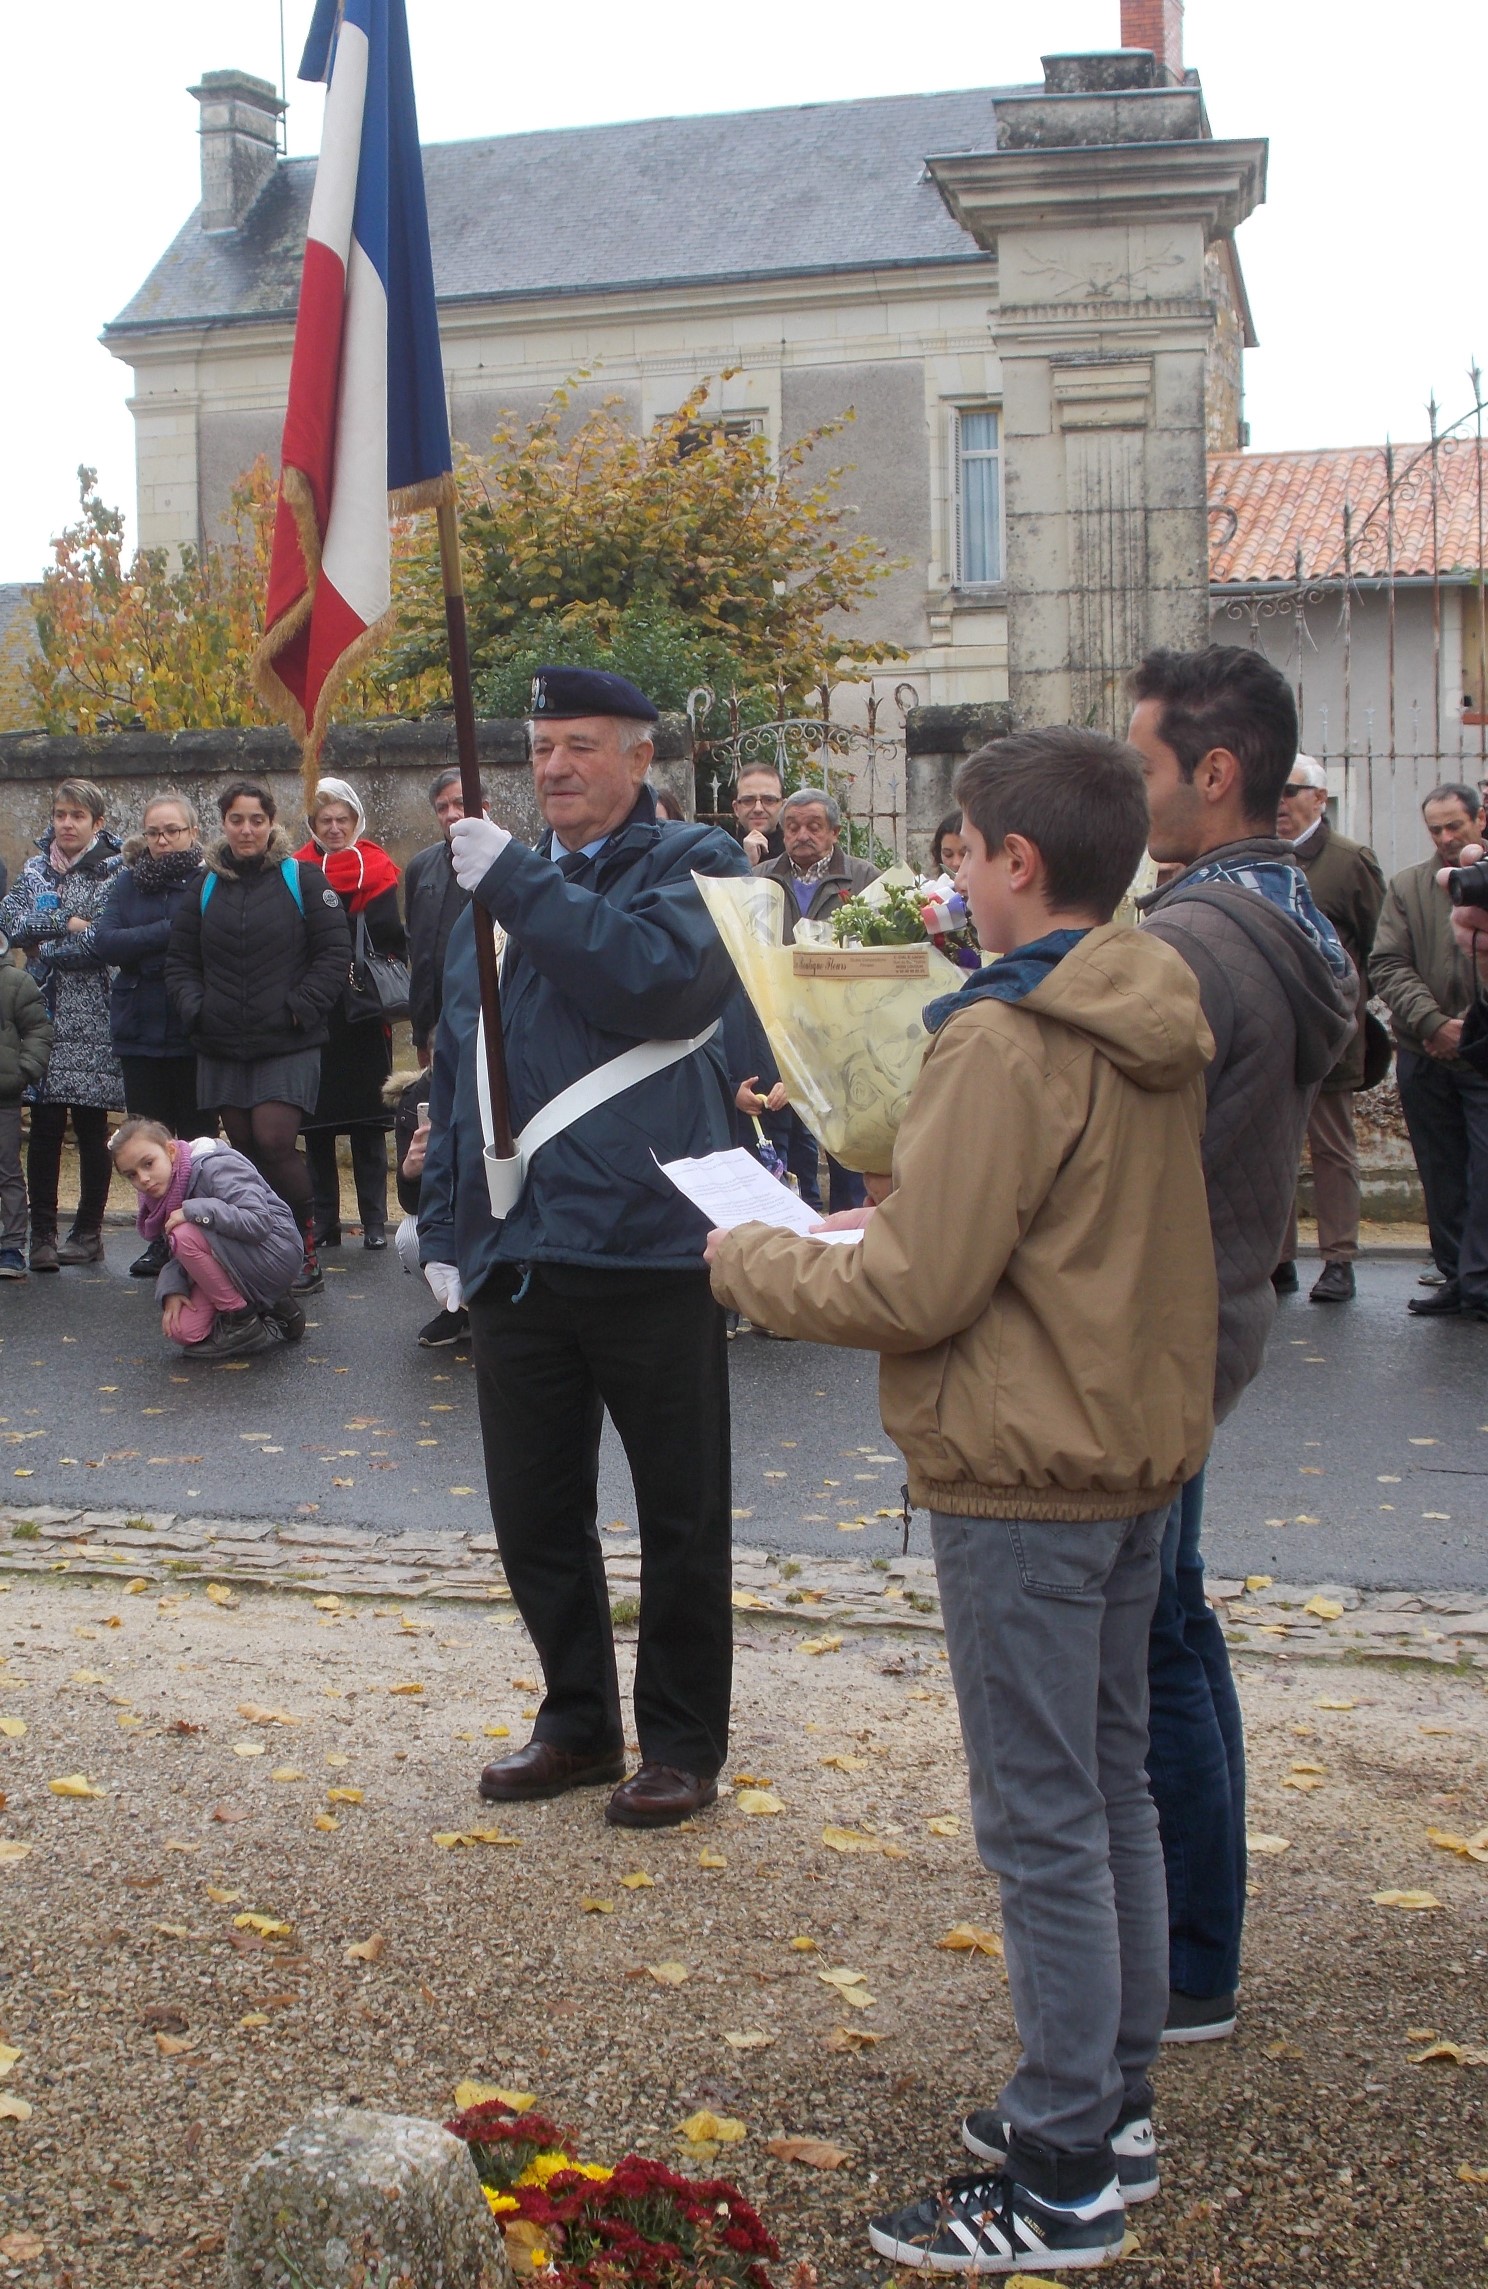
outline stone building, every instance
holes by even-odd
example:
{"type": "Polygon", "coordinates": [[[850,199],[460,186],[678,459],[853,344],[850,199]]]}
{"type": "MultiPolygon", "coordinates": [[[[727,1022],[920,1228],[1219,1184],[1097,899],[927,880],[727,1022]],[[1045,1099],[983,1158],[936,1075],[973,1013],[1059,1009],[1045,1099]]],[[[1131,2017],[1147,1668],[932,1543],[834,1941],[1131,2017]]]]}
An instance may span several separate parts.
{"type": "MultiPolygon", "coordinates": [[[[530,134],[430,146],[424,157],[452,431],[478,451],[504,410],[530,415],[566,377],[588,373],[580,397],[617,396],[642,428],[671,411],[703,376],[716,377],[716,413],[780,444],[851,408],[856,421],[833,449],[861,526],[905,561],[859,623],[902,644],[921,700],[940,704],[1007,699],[1023,719],[1113,719],[1120,675],[1149,641],[1199,641],[1206,621],[1205,451],[1242,444],[1241,351],[1251,335],[1233,234],[1264,191],[1265,144],[1212,138],[1197,77],[1181,65],[1182,0],[1121,0],[1121,50],[1047,58],[1042,87],[979,89],[530,134]]],[[[140,539],[148,546],[211,540],[232,479],[260,453],[277,454],[314,161],[277,156],[278,96],[245,73],[208,72],[199,87],[203,201],[103,339],[133,369],[140,539]]]]}

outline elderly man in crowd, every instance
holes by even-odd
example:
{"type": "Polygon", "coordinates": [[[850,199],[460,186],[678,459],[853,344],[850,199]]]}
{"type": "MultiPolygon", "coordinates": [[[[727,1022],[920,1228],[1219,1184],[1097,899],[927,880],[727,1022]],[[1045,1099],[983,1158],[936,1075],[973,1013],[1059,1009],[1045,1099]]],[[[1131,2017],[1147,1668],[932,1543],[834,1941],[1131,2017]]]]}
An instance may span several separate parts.
{"type": "MultiPolygon", "coordinates": [[[[783,846],[780,856],[754,870],[784,885],[784,943],[793,944],[798,921],[828,921],[836,908],[876,879],[879,869],[840,848],[842,816],[839,804],[826,791],[801,788],[783,801],[778,815],[783,846]]],[[[762,1123],[783,1156],[808,1206],[821,1208],[818,1143],[794,1108],[786,1107],[762,1117],[762,1123]]],[[[828,1210],[833,1213],[862,1206],[867,1196],[862,1179],[828,1157],[828,1210]]]]}
{"type": "Polygon", "coordinates": [[[658,823],[647,777],[657,708],[630,682],[597,670],[546,668],[534,680],[531,749],[537,803],[549,829],[534,850],[488,819],[455,821],[450,839],[456,877],[506,932],[500,1003],[515,1133],[563,1091],[645,1043],[672,1053],[644,1077],[594,1100],[533,1153],[516,1206],[497,1222],[487,1189],[477,1068],[480,1007],[473,915],[461,915],[451,935],[431,1091],[431,1129],[420,1200],[421,1258],[470,1311],[488,1490],[506,1576],[543,1665],[546,1690],[529,1743],[485,1768],[480,1794],[499,1803],[609,1785],[608,1820],[636,1828],[675,1824],[713,1802],[727,1745],[731,1679],[731,1488],[725,1322],[702,1261],[706,1226],[656,1164],[730,1147],[733,1119],[722,1054],[708,1045],[737,979],[692,876],[744,874],[745,857],[721,830],[658,823]],[[642,1568],[634,1706],[642,1765],[629,1779],[596,1500],[600,1431],[608,1409],[635,1482],[642,1568]]]}
{"type": "Polygon", "coordinates": [[[1412,1315],[1488,1317],[1488,1080],[1460,1056],[1464,1023],[1475,997],[1472,965],[1453,930],[1451,901],[1437,874],[1460,863],[1465,846],[1482,841],[1485,820],[1477,789],[1449,782],[1432,790],[1421,807],[1434,854],[1393,878],[1385,899],[1371,963],[1371,983],[1390,1008],[1397,1042],[1397,1078],[1401,1102],[1424,1193],[1432,1252],[1445,1284],[1406,1305],[1412,1315]]]}
{"type": "Polygon", "coordinates": [[[426,1065],[441,1010],[444,961],[453,926],[469,902],[469,895],[459,884],[451,863],[449,839],[454,823],[465,816],[459,769],[446,768],[435,777],[428,796],[441,832],[439,840],[419,850],[408,862],[404,879],[410,983],[410,1023],[415,1053],[421,1066],[426,1065]]]}
{"type": "Polygon", "coordinates": [[[737,774],[732,806],[744,852],[753,866],[760,866],[780,856],[784,847],[778,819],[785,795],[779,770],[772,764],[755,762],[742,765],[737,774]]]}
{"type": "MultiPolygon", "coordinates": [[[[1299,754],[1292,767],[1278,809],[1277,834],[1291,843],[1317,907],[1333,925],[1360,979],[1359,1024],[1314,1102],[1307,1126],[1322,1268],[1309,1297],[1319,1304],[1353,1299],[1361,1206],[1353,1098],[1365,1083],[1364,984],[1386,885],[1374,851],[1336,831],[1327,816],[1327,773],[1315,759],[1299,754]]],[[[1297,1220],[1294,1206],[1285,1253],[1272,1278],[1278,1292],[1294,1292],[1298,1284],[1296,1268],[1297,1220]]]]}

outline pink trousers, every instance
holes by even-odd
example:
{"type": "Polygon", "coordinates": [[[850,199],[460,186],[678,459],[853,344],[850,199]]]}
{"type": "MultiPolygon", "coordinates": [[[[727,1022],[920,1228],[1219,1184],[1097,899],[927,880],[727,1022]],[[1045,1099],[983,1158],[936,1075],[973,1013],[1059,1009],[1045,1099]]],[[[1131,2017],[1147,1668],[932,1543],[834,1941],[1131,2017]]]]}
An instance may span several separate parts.
{"type": "Polygon", "coordinates": [[[185,1308],[176,1321],[171,1338],[183,1347],[199,1343],[211,1335],[218,1313],[243,1310],[246,1299],[238,1292],[212,1250],[209,1239],[200,1227],[188,1221],[178,1226],[168,1237],[172,1255],[187,1273],[191,1285],[185,1308]]]}

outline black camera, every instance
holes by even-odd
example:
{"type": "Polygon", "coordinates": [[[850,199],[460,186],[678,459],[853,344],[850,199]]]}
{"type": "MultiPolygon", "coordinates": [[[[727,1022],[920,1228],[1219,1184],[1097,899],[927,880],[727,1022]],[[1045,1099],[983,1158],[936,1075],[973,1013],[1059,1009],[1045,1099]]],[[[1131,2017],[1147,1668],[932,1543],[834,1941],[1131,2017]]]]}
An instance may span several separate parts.
{"type": "Polygon", "coordinates": [[[1482,859],[1468,866],[1450,869],[1447,876],[1447,888],[1450,901],[1457,906],[1488,907],[1488,859],[1482,859]]]}

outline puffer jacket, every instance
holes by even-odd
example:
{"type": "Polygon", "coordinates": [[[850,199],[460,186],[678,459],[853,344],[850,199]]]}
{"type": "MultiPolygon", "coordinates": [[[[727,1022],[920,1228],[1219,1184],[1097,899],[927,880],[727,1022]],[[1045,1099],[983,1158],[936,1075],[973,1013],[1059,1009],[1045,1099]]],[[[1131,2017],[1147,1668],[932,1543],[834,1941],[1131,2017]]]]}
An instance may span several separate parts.
{"type": "Polygon", "coordinates": [[[328,1036],[327,1014],[347,983],[352,949],[342,903],[316,867],[299,863],[302,915],[281,875],[281,861],[292,856],[289,838],[276,826],[262,859],[236,862],[224,840],[207,849],[206,864],[216,883],[203,911],[201,893],[179,906],[166,955],[165,983],[180,1022],[195,1049],[212,1057],[251,1061],[323,1046],[328,1036]]]}
{"type": "Polygon", "coordinates": [[[857,1245],[832,1246],[752,1224],[726,1234],[713,1268],[714,1294],[756,1322],[796,1337],[879,1351],[882,1423],[905,1456],[912,1502],[953,1514],[1055,1523],[1132,1516],[1167,1505],[1208,1454],[1217,1308],[1201,1150],[1205,1066],[1213,1047],[1192,973],[1178,955],[1144,934],[1111,924],[1090,930],[1017,1002],[970,990],[954,997],[929,1046],[895,1144],[892,1189],[857,1245]]]}
{"type": "MultiPolygon", "coordinates": [[[[503,1026],[515,1132],[567,1085],[645,1040],[691,1037],[718,1019],[737,984],[736,973],[693,881],[694,870],[723,876],[750,872],[740,847],[715,829],[657,824],[651,790],[642,785],[632,812],[592,859],[575,854],[557,865],[550,854],[513,839],[490,868],[474,896],[510,934],[502,969],[503,1026]]],[[[518,1206],[501,1224],[491,1218],[476,1083],[478,1000],[473,914],[465,912],[451,931],[431,1085],[431,1138],[422,1183],[419,1221],[421,1260],[457,1263],[466,1297],[473,1297],[498,1264],[568,1264],[594,1271],[701,1270],[703,1223],[656,1163],[725,1149],[734,1142],[730,1096],[719,1038],[587,1114],[535,1155],[518,1206]]]]}
{"type": "MultiPolygon", "coordinates": [[[[303,1265],[304,1240],[292,1212],[245,1157],[215,1138],[191,1140],[192,1169],[181,1213],[208,1235],[213,1254],[249,1304],[264,1305],[282,1297],[303,1265]]],[[[171,1294],[187,1294],[191,1283],[185,1269],[173,1258],[157,1279],[155,1294],[162,1306],[171,1294]]]]}
{"type": "Polygon", "coordinates": [[[144,838],[136,836],[125,841],[121,868],[113,878],[93,936],[99,955],[114,968],[110,1007],[112,1042],[117,1055],[169,1058],[189,1056],[192,1046],[172,1007],[165,980],[166,955],[175,916],[187,899],[199,900],[204,873],[200,867],[193,876],[158,891],[142,889],[133,869],[149,852],[144,838]]]}
{"type": "Polygon", "coordinates": [[[24,1091],[35,1086],[45,1075],[51,1052],[53,1029],[41,991],[29,973],[10,962],[7,942],[0,936],[0,1106],[13,1107],[20,1104],[24,1091]]]}
{"type": "Polygon", "coordinates": [[[1318,1089],[1354,1031],[1358,981],[1340,947],[1341,977],[1296,918],[1258,892],[1221,880],[1193,879],[1217,867],[1295,866],[1289,844],[1259,835],[1214,849],[1158,892],[1143,899],[1144,931],[1165,940],[1193,969],[1216,1048],[1208,1073],[1204,1157],[1219,1288],[1219,1340],[1215,1400],[1216,1420],[1224,1420],[1259,1370],[1277,1302],[1270,1275],[1283,1252],[1305,1129],[1318,1089]]]}
{"type": "Polygon", "coordinates": [[[111,1043],[109,969],[96,947],[94,930],[120,862],[118,838],[101,829],[90,847],[63,873],[49,863],[53,834],[49,826],[39,839],[40,853],[28,861],[0,907],[0,931],[25,953],[29,972],[41,991],[54,1027],[53,1051],[47,1074],[36,1090],[37,1101],[114,1109],[124,1106],[123,1079],[111,1043]],[[59,905],[49,912],[37,912],[38,900],[53,892],[59,905]],[[78,933],[67,930],[72,918],[83,918],[90,927],[78,933]]]}

